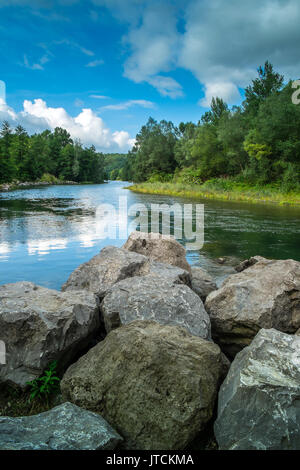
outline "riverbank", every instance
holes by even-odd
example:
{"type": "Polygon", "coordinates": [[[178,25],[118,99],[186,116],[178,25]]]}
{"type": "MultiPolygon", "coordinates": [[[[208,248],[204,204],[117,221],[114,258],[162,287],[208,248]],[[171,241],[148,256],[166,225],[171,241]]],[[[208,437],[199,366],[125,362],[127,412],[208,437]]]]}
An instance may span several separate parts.
{"type": "Polygon", "coordinates": [[[191,198],[212,199],[228,201],[232,201],[254,203],[266,203],[283,205],[300,206],[300,193],[296,192],[291,192],[285,193],[273,186],[253,187],[243,184],[230,182],[230,188],[227,188],[223,181],[214,180],[213,182],[207,182],[202,185],[196,184],[190,184],[170,182],[148,182],[136,184],[127,188],[134,192],[149,194],[158,194],[191,198]]]}
{"type": "Polygon", "coordinates": [[[67,181],[57,180],[54,182],[47,181],[25,182],[20,182],[18,181],[10,183],[5,183],[1,185],[0,186],[0,192],[12,191],[20,189],[24,189],[33,187],[37,187],[55,185],[78,185],[79,183],[71,181],[67,181]]]}

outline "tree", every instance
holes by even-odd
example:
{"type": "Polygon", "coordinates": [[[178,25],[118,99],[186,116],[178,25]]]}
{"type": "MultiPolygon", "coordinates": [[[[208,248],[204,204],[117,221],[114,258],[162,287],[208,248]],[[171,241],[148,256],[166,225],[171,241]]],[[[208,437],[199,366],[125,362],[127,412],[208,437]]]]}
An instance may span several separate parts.
{"type": "Polygon", "coordinates": [[[244,170],[249,162],[249,157],[244,148],[244,141],[249,131],[249,127],[248,122],[240,107],[235,107],[231,112],[223,116],[218,125],[217,132],[218,139],[222,145],[224,153],[224,157],[228,162],[227,171],[230,175],[235,175],[244,170]]]}
{"type": "Polygon", "coordinates": [[[201,121],[206,124],[210,124],[217,125],[223,116],[228,114],[229,112],[228,105],[224,102],[222,98],[216,97],[215,99],[213,96],[211,103],[211,110],[207,112],[202,116],[201,121]]]}
{"type": "Polygon", "coordinates": [[[179,130],[181,134],[180,136],[181,138],[177,140],[174,150],[175,159],[179,167],[183,168],[183,167],[192,165],[193,163],[192,149],[194,144],[194,140],[196,135],[197,126],[191,122],[185,123],[187,124],[181,123],[179,125],[179,130]]]}
{"type": "Polygon", "coordinates": [[[12,133],[12,129],[8,121],[4,121],[1,128],[0,133],[1,140],[0,141],[0,182],[4,183],[12,181],[16,174],[16,168],[10,154],[10,147],[13,137],[12,133]]]}
{"type": "Polygon", "coordinates": [[[159,123],[150,117],[147,123],[136,136],[136,143],[131,153],[131,158],[133,159],[132,170],[132,175],[135,182],[144,181],[150,177],[153,173],[162,173],[164,174],[173,173],[176,167],[176,163],[174,153],[175,146],[178,136],[178,131],[172,122],[162,121],[159,123]]]}
{"type": "Polygon", "coordinates": [[[9,148],[9,152],[12,160],[15,166],[15,173],[18,178],[22,180],[22,166],[28,152],[29,146],[29,137],[26,131],[22,126],[18,125],[15,130],[15,134],[12,137],[9,148]]]}
{"type": "Polygon", "coordinates": [[[281,90],[284,81],[284,77],[278,73],[274,71],[273,66],[270,62],[266,61],[264,65],[258,68],[258,78],[252,81],[252,85],[249,85],[245,90],[245,100],[243,104],[244,108],[247,112],[251,114],[256,115],[259,109],[259,106],[270,96],[277,93],[281,90]]]}
{"type": "Polygon", "coordinates": [[[227,161],[224,155],[223,147],[218,138],[216,129],[213,125],[205,124],[198,127],[197,131],[191,151],[194,167],[200,169],[200,174],[202,179],[206,179],[226,174],[227,168],[227,161]]]}

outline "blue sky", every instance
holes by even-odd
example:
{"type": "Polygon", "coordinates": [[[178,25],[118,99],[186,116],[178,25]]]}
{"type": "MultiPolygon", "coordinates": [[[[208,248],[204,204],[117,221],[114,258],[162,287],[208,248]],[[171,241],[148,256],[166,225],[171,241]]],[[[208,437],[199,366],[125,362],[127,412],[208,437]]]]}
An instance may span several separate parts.
{"type": "Polygon", "coordinates": [[[37,0],[0,0],[0,49],[1,67],[0,78],[6,85],[6,102],[0,100],[0,120],[7,119],[13,123],[20,122],[31,132],[60,125],[67,128],[75,138],[80,138],[85,145],[94,144],[98,150],[126,152],[132,144],[136,134],[149,117],[171,120],[176,124],[182,121],[198,121],[210,102],[212,96],[221,96],[231,105],[241,103],[241,91],[256,74],[256,67],[268,59],[288,78],[299,78],[300,4],[299,0],[251,0],[242,2],[235,0],[37,0]]]}

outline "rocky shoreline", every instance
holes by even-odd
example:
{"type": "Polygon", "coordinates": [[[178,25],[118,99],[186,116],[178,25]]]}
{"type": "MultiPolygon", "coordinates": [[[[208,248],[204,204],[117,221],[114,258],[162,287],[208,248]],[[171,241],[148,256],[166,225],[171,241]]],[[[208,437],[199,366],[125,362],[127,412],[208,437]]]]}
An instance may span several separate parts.
{"type": "Polygon", "coordinates": [[[45,413],[22,417],[0,416],[0,449],[123,449],[174,450],[187,449],[213,426],[216,440],[220,449],[241,450],[300,450],[300,263],[293,260],[269,260],[257,256],[240,264],[219,289],[211,277],[201,268],[187,265],[184,248],[176,240],[134,232],[122,248],[107,246],[96,256],[76,269],[63,286],[61,292],[44,288],[29,282],[22,282],[0,286],[0,338],[6,345],[7,362],[0,366],[0,393],[7,386],[24,390],[28,381],[40,376],[51,361],[57,361],[61,380],[61,402],[45,413]]]}

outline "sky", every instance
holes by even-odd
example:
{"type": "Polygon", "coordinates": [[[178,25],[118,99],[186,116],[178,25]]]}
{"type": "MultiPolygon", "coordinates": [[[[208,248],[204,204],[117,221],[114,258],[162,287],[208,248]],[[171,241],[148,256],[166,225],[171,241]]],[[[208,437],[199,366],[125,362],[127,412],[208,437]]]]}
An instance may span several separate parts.
{"type": "Polygon", "coordinates": [[[132,147],[136,134],[149,118],[170,120],[177,124],[188,121],[197,122],[209,106],[213,96],[220,96],[230,105],[239,105],[243,98],[243,90],[256,76],[258,67],[268,60],[288,79],[300,78],[300,0],[196,0],[0,0],[0,122],[7,118],[13,126],[20,123],[31,133],[58,126],[65,128],[85,145],[94,145],[100,152],[126,152],[132,147]]]}

